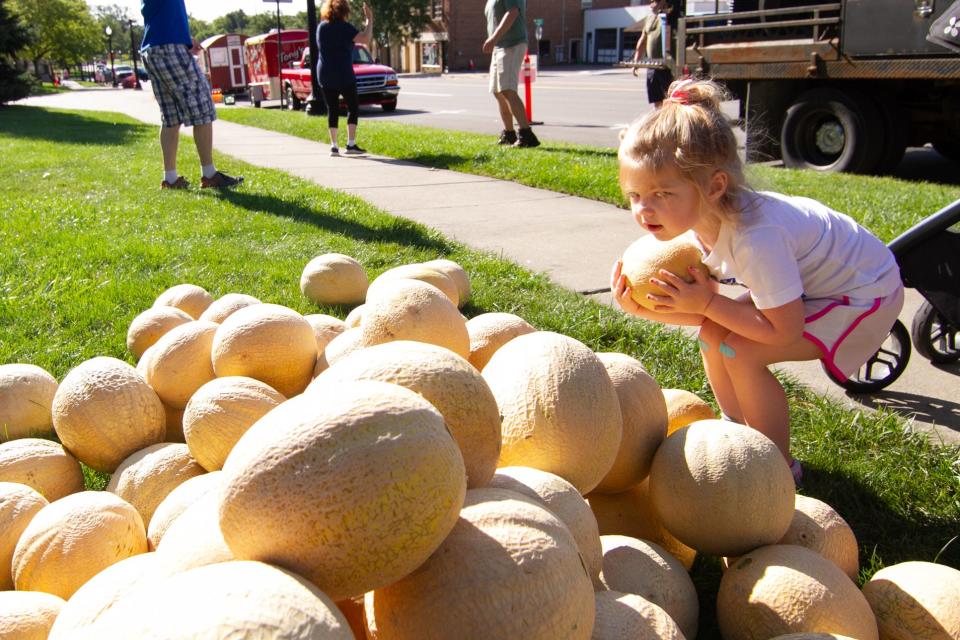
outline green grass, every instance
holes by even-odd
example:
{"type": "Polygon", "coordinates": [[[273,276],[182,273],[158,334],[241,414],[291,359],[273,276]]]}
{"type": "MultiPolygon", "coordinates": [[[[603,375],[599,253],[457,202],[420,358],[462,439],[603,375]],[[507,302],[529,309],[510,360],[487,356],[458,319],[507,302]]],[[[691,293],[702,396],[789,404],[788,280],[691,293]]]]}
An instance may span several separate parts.
{"type": "MultiPolygon", "coordinates": [[[[548,142],[537,148],[520,150],[495,146],[495,136],[442,130],[361,117],[359,135],[365,148],[371,152],[430,166],[514,181],[530,186],[579,196],[622,206],[626,203],[617,184],[616,154],[614,149],[548,142]]],[[[828,175],[751,165],[748,176],[754,188],[815,198],[842,212],[849,214],[886,242],[960,196],[960,187],[942,185],[909,183],[897,179],[836,174],[828,175]]],[[[329,141],[325,118],[287,111],[243,108],[221,108],[217,113],[224,120],[277,131],[312,140],[329,141]]]]}
{"type": "MultiPolygon", "coordinates": [[[[115,114],[78,113],[13,106],[0,111],[0,295],[0,363],[26,362],[44,367],[60,380],[70,368],[98,354],[134,361],[124,346],[129,322],[168,286],[188,281],[205,287],[215,296],[239,291],[304,312],[325,312],[343,317],[348,309],[315,307],[300,295],[298,280],[304,264],[317,254],[334,251],[356,256],[373,276],[392,266],[444,256],[460,262],[470,273],[475,297],[464,310],[468,317],[491,310],[518,313],[538,328],[570,334],[596,350],[626,352],[639,358],[663,387],[682,387],[710,397],[694,343],[677,332],[629,318],[614,309],[589,301],[513,264],[459,245],[420,225],[385,214],[359,199],[283,174],[218,157],[221,167],[244,174],[248,183],[233,193],[159,191],[160,155],[155,128],[115,114]]],[[[960,543],[947,544],[960,530],[960,450],[933,446],[922,435],[904,433],[902,420],[892,415],[852,411],[790,383],[789,390],[794,416],[793,442],[798,456],[805,461],[805,493],[829,502],[848,520],[859,538],[865,578],[882,566],[906,560],[935,560],[960,568],[960,543]]],[[[702,601],[701,638],[717,638],[712,606],[720,574],[715,558],[700,558],[693,573],[702,601]]],[[[197,166],[192,145],[182,144],[181,166],[188,172],[197,166]]],[[[88,487],[103,488],[103,474],[87,473],[88,487]]]]}
{"type": "Polygon", "coordinates": [[[71,91],[71,89],[61,86],[56,86],[48,82],[34,84],[30,92],[30,96],[42,96],[63,93],[71,91]]]}

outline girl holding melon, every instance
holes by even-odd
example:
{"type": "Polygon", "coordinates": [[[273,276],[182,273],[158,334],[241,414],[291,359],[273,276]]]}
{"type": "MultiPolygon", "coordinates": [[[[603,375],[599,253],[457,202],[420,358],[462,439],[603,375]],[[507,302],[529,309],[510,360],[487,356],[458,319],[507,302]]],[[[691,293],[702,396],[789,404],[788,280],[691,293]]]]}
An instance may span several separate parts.
{"type": "Polygon", "coordinates": [[[724,417],[753,427],[777,443],[799,484],[802,467],[790,456],[788,406],[785,391],[767,366],[781,362],[820,359],[835,374],[847,378],[881,347],[903,304],[903,288],[896,260],[884,244],[849,217],[811,199],[752,190],[747,186],[732,127],[719,108],[725,92],[714,82],[685,79],[672,84],[662,109],[646,114],[622,133],[618,156],[620,183],[636,222],[658,241],[682,242],[685,235],[697,249],[703,266],[687,263],[686,273],[673,273],[661,268],[638,283],[622,259],[614,265],[610,287],[616,300],[626,312],[666,324],[700,325],[699,344],[706,373],[724,417]],[[743,286],[743,293],[734,298],[721,294],[718,283],[743,286]]]}

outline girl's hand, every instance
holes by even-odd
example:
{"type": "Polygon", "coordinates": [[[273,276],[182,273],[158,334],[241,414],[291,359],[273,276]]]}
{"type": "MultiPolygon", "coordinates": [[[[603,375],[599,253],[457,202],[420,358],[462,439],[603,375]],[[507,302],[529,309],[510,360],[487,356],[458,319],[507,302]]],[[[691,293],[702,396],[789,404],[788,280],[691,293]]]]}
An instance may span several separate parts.
{"type": "Polygon", "coordinates": [[[665,293],[661,295],[648,294],[647,298],[656,303],[655,311],[704,315],[717,292],[700,270],[690,266],[689,272],[693,278],[693,282],[687,283],[681,278],[666,270],[659,270],[660,278],[651,278],[650,283],[660,287],[665,293]]]}
{"type": "Polygon", "coordinates": [[[613,266],[610,285],[612,295],[619,305],[624,311],[633,315],[637,315],[641,307],[632,299],[631,290],[627,285],[626,277],[621,273],[622,267],[622,261],[618,259],[613,266]]]}
{"type": "Polygon", "coordinates": [[[372,20],[373,16],[373,12],[368,3],[364,2],[362,10],[363,10],[364,15],[367,20],[372,20]]]}

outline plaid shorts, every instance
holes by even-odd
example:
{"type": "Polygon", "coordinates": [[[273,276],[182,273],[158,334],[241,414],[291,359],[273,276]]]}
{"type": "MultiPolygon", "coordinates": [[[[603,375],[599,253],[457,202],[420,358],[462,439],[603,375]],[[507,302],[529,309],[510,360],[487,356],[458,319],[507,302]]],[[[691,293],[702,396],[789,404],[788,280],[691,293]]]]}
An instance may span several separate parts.
{"type": "Polygon", "coordinates": [[[189,49],[182,43],[151,46],[143,52],[142,57],[148,72],[155,97],[161,109],[163,127],[174,127],[179,125],[192,126],[211,123],[217,118],[209,83],[189,49]]]}

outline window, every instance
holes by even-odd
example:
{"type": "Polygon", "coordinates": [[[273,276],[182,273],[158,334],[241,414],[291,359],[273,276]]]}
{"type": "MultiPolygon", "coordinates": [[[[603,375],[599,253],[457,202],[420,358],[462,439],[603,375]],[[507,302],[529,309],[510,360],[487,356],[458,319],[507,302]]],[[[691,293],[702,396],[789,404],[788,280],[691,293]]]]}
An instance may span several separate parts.
{"type": "Polygon", "coordinates": [[[429,14],[431,18],[437,19],[441,19],[444,17],[443,6],[443,0],[430,0],[429,9],[429,14]]]}

